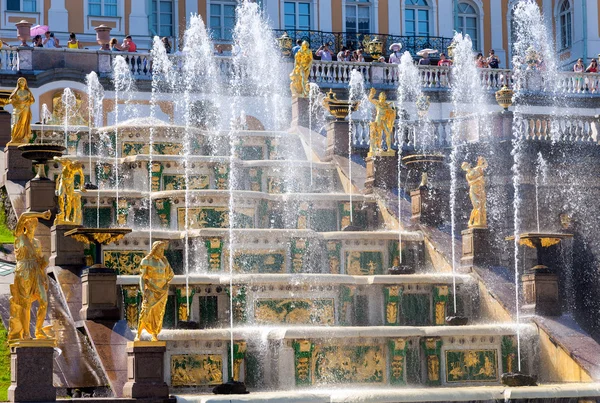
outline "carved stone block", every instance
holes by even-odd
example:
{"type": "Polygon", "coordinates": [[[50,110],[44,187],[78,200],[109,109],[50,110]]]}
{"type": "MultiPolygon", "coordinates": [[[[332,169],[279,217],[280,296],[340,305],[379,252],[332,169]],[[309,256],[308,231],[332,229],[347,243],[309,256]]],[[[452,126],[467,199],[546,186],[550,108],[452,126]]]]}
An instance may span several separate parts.
{"type": "Polygon", "coordinates": [[[461,232],[462,236],[462,251],[460,271],[463,272],[470,272],[474,266],[485,266],[491,264],[493,255],[489,239],[489,228],[470,228],[461,232]]]}
{"type": "Polygon", "coordinates": [[[167,398],[169,395],[169,389],[164,380],[164,354],[166,350],[166,342],[152,342],[141,341],[127,343],[127,382],[123,388],[123,396],[127,398],[167,398]]]}
{"type": "Polygon", "coordinates": [[[117,306],[117,275],[115,271],[111,269],[100,267],[91,267],[84,270],[81,277],[82,283],[82,307],[80,311],[81,320],[97,320],[116,321],[120,319],[120,312],[117,306]]]}
{"type": "Polygon", "coordinates": [[[22,152],[18,149],[16,145],[10,145],[5,147],[4,151],[5,165],[4,180],[17,181],[28,181],[34,177],[34,173],[32,169],[32,161],[22,157],[22,152]]]}
{"type": "Polygon", "coordinates": [[[327,125],[327,136],[326,161],[331,161],[335,155],[340,155],[347,156],[348,152],[349,122],[344,120],[330,120],[327,125]]]}
{"type": "Polygon", "coordinates": [[[19,346],[11,348],[11,384],[8,389],[8,398],[10,402],[50,402],[56,400],[56,391],[53,385],[53,359],[54,349],[48,342],[44,341],[33,340],[27,342],[27,346],[19,346]]]}
{"type": "Polygon", "coordinates": [[[80,226],[74,225],[56,225],[51,227],[51,247],[50,266],[59,266],[65,268],[70,268],[78,270],[84,267],[85,263],[85,257],[84,252],[85,244],[78,241],[70,237],[65,237],[64,233],[80,226]]]}
{"type": "Polygon", "coordinates": [[[392,189],[392,188],[397,186],[398,176],[398,171],[397,167],[398,161],[396,155],[392,156],[373,156],[369,155],[366,159],[366,170],[365,193],[369,194],[373,192],[374,188],[392,189]]]}
{"type": "Polygon", "coordinates": [[[548,316],[561,316],[561,306],[559,297],[558,276],[554,272],[548,271],[543,272],[532,270],[522,276],[522,282],[524,298],[524,304],[521,311],[525,314],[534,314],[548,316]]]}

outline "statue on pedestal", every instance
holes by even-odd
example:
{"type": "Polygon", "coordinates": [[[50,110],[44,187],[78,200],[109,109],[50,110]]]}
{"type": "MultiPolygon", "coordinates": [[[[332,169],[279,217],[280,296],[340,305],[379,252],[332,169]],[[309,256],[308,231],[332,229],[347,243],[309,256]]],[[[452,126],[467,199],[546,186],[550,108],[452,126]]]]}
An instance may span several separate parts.
{"type": "Polygon", "coordinates": [[[32,93],[28,88],[27,81],[24,77],[20,77],[17,81],[17,86],[11,94],[9,98],[9,103],[13,105],[13,123],[11,133],[11,140],[7,145],[14,145],[28,143],[31,136],[31,122],[32,116],[30,106],[36,101],[32,93]]]}
{"type": "Polygon", "coordinates": [[[304,41],[295,56],[295,63],[294,68],[290,76],[291,81],[290,88],[293,96],[301,97],[305,98],[309,96],[309,82],[310,70],[312,65],[313,59],[312,51],[310,50],[308,42],[304,41]]]}
{"type": "Polygon", "coordinates": [[[393,156],[395,152],[391,149],[392,141],[392,137],[396,116],[396,109],[393,102],[388,102],[384,90],[380,93],[377,101],[374,97],[377,91],[372,87],[369,94],[369,101],[376,107],[376,115],[375,120],[370,123],[370,148],[369,152],[371,155],[378,154],[378,155],[393,156]],[[382,142],[385,135],[386,146],[386,150],[383,151],[382,142]]]}
{"type": "Polygon", "coordinates": [[[168,244],[168,241],[157,241],[153,243],[151,251],[141,261],[140,266],[142,289],[143,294],[137,334],[135,340],[139,341],[142,331],[145,330],[150,333],[152,341],[158,341],[158,335],[162,328],[169,288],[169,284],[174,275],[173,271],[167,259],[164,254],[165,249],[168,244]]]}
{"type": "Polygon", "coordinates": [[[473,207],[468,224],[468,228],[487,228],[486,196],[484,170],[488,167],[487,161],[483,157],[479,156],[477,161],[477,165],[473,167],[467,162],[462,163],[461,167],[466,173],[466,178],[470,188],[469,193],[470,198],[473,207]]]}
{"type": "Polygon", "coordinates": [[[38,222],[38,218],[49,220],[52,214],[49,210],[43,213],[35,212],[25,212],[20,215],[15,232],[14,248],[16,259],[16,266],[13,284],[10,285],[10,314],[8,340],[13,341],[30,339],[30,322],[31,306],[34,301],[38,301],[38,307],[35,328],[35,339],[46,339],[50,337],[44,332],[43,327],[48,305],[48,280],[45,270],[48,265],[48,259],[43,253],[39,241],[34,237],[38,222]]]}
{"type": "Polygon", "coordinates": [[[58,213],[56,216],[54,225],[69,224],[82,225],[82,217],[81,196],[75,192],[75,176],[80,175],[80,180],[79,191],[85,192],[83,185],[85,179],[82,165],[79,161],[71,161],[65,158],[54,158],[62,164],[62,170],[56,182],[56,193],[58,197],[58,213]]]}

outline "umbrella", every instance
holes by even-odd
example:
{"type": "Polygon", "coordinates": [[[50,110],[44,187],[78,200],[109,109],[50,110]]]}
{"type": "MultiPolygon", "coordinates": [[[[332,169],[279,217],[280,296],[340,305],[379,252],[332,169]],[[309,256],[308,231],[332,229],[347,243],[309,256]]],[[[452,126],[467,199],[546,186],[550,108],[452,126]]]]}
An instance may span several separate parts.
{"type": "Polygon", "coordinates": [[[393,43],[389,46],[389,50],[393,50],[394,47],[398,47],[400,51],[401,48],[402,50],[402,44],[400,43],[393,43]]]}
{"type": "Polygon", "coordinates": [[[423,49],[418,52],[417,53],[418,56],[425,57],[425,55],[427,55],[431,53],[436,53],[439,51],[435,49],[425,48],[427,49],[423,49]]]}
{"type": "Polygon", "coordinates": [[[33,38],[34,37],[37,35],[44,35],[48,30],[49,32],[49,27],[46,25],[36,25],[30,29],[30,34],[33,38]]]}

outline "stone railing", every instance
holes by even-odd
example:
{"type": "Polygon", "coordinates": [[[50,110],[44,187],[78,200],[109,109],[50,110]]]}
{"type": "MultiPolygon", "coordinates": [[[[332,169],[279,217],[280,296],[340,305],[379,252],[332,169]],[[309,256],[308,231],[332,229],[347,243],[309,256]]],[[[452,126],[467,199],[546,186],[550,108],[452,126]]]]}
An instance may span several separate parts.
{"type": "MultiPolygon", "coordinates": [[[[425,129],[419,123],[412,121],[403,125],[402,146],[403,149],[412,149],[423,143],[423,136],[428,135],[432,140],[428,141],[433,147],[440,148],[448,147],[451,143],[451,120],[447,119],[441,120],[429,121],[430,127],[425,129]]],[[[370,145],[370,130],[369,121],[365,120],[352,120],[352,140],[353,148],[358,149],[368,149],[370,145]]],[[[392,148],[397,150],[398,146],[398,123],[394,128],[392,148]]]]}
{"type": "Polygon", "coordinates": [[[18,58],[19,52],[15,49],[6,49],[2,48],[4,49],[0,49],[0,71],[14,71],[18,69],[18,58]]]}
{"type": "Polygon", "coordinates": [[[598,133],[600,122],[599,116],[555,116],[553,117],[545,115],[524,115],[521,121],[522,125],[520,132],[524,134],[520,138],[527,140],[574,142],[588,142],[593,143],[598,142],[598,133]]]}

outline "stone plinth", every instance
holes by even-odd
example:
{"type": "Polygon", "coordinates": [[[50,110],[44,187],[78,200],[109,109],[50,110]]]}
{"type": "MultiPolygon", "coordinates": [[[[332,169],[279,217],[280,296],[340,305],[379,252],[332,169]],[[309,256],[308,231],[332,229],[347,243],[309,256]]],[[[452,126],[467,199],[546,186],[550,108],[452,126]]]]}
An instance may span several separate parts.
{"type": "Polygon", "coordinates": [[[85,244],[78,241],[70,237],[65,237],[64,233],[80,226],[74,225],[54,225],[51,229],[51,247],[50,266],[58,266],[65,268],[72,269],[76,271],[84,267],[85,263],[85,257],[84,252],[85,244]]]}
{"type": "Polygon", "coordinates": [[[366,159],[366,170],[365,193],[369,194],[373,192],[374,188],[390,189],[397,186],[398,176],[398,161],[396,155],[371,155],[370,152],[366,159]]]}
{"type": "Polygon", "coordinates": [[[327,127],[327,144],[325,161],[331,161],[335,155],[348,156],[349,123],[348,121],[335,119],[328,122],[327,127]]]}
{"type": "Polygon", "coordinates": [[[462,251],[460,272],[470,272],[474,266],[485,266],[491,264],[493,254],[489,242],[489,228],[470,228],[461,232],[462,236],[462,251]]]}
{"type": "Polygon", "coordinates": [[[309,99],[295,96],[292,99],[292,119],[291,126],[298,126],[309,127],[309,115],[310,111],[309,104],[309,99]]]}
{"type": "Polygon", "coordinates": [[[123,397],[128,398],[168,398],[169,394],[168,386],[164,380],[164,354],[166,350],[166,343],[160,341],[156,342],[141,341],[137,342],[129,342],[127,345],[127,382],[123,388],[123,397]]]}
{"type": "Polygon", "coordinates": [[[114,270],[103,267],[98,267],[94,266],[83,270],[81,278],[82,284],[82,307],[80,311],[80,316],[82,320],[91,320],[116,321],[120,319],[120,312],[117,306],[117,275],[114,270]]]}
{"type": "Polygon", "coordinates": [[[56,391],[53,385],[53,368],[54,340],[27,340],[15,344],[11,346],[11,384],[8,389],[8,398],[10,402],[50,402],[56,400],[56,391]]]}
{"type": "Polygon", "coordinates": [[[422,186],[410,192],[411,200],[411,222],[414,224],[418,224],[435,225],[439,224],[442,220],[439,203],[436,203],[436,198],[431,193],[428,187],[422,186]]]}
{"type": "Polygon", "coordinates": [[[0,147],[6,147],[6,145],[11,139],[11,115],[8,111],[0,110],[0,147]]]}
{"type": "Polygon", "coordinates": [[[34,177],[34,173],[32,169],[32,161],[22,157],[22,152],[18,149],[17,145],[10,145],[5,147],[4,152],[5,164],[4,181],[8,180],[13,181],[28,181],[34,177]]]}
{"type": "Polygon", "coordinates": [[[524,303],[522,307],[523,314],[534,314],[546,316],[561,316],[561,306],[559,296],[558,275],[546,267],[541,269],[531,269],[522,276],[522,282],[524,299],[524,303]]]}
{"type": "MultiPolygon", "coordinates": [[[[55,182],[50,180],[29,180],[25,186],[26,196],[26,210],[42,212],[48,210],[54,213],[56,207],[55,182]]],[[[39,224],[36,233],[36,238],[40,241],[42,249],[45,255],[51,255],[51,227],[54,214],[49,221],[39,219],[39,224]]]]}

